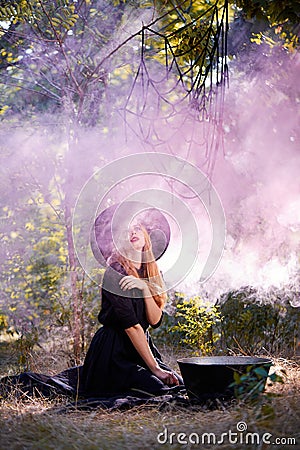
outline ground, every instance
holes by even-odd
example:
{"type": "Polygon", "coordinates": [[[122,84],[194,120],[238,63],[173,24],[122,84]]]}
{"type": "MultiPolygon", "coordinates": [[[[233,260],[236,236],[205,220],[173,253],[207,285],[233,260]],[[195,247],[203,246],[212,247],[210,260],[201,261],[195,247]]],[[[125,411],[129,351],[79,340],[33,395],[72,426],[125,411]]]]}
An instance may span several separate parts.
{"type": "MultiPolygon", "coordinates": [[[[195,406],[185,407],[172,404],[157,406],[139,406],[126,411],[115,411],[111,412],[101,409],[86,411],[73,410],[66,412],[61,412],[61,405],[65,403],[65,399],[54,400],[10,397],[0,402],[0,449],[22,450],[77,449],[97,450],[142,449],[195,449],[250,449],[285,448],[300,449],[299,421],[300,417],[300,370],[299,359],[286,359],[275,357],[274,371],[278,372],[282,367],[286,372],[285,382],[281,384],[277,383],[267,386],[266,393],[254,404],[236,401],[226,405],[220,403],[216,409],[210,409],[205,406],[195,406]]],[[[14,350],[15,342],[0,341],[0,376],[5,375],[17,369],[17,354],[14,350]]],[[[55,373],[55,365],[61,371],[62,354],[53,354],[53,348],[46,359],[44,350],[42,359],[38,350],[34,353],[32,361],[35,371],[55,373]]],[[[162,348],[166,361],[174,367],[177,365],[176,360],[182,349],[174,350],[166,346],[162,348]]]]}

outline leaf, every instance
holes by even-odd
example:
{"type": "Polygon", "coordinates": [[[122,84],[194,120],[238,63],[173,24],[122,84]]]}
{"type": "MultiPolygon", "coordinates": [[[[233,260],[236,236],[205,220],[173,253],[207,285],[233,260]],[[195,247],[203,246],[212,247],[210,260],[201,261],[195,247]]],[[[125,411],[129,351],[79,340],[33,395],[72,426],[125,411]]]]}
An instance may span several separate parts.
{"type": "Polygon", "coordinates": [[[62,21],[61,19],[56,19],[58,18],[54,17],[52,18],[51,19],[51,23],[55,26],[60,26],[62,21]]]}
{"type": "Polygon", "coordinates": [[[236,371],[234,371],[233,376],[235,383],[239,384],[241,383],[241,379],[239,373],[236,371]]]}
{"type": "Polygon", "coordinates": [[[275,382],[284,383],[284,382],[283,378],[279,375],[275,373],[274,373],[270,375],[269,378],[272,382],[275,382]]]}
{"type": "Polygon", "coordinates": [[[259,378],[267,378],[268,374],[268,372],[265,368],[261,367],[258,367],[253,370],[253,372],[257,375],[258,375],[259,378]]]}

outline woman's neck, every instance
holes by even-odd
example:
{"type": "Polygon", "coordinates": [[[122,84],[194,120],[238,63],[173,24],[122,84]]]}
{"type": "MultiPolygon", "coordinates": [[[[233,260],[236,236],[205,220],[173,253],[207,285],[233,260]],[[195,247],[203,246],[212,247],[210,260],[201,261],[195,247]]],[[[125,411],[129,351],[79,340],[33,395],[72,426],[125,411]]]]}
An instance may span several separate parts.
{"type": "Polygon", "coordinates": [[[135,268],[139,270],[140,269],[142,265],[142,261],[140,260],[136,260],[132,261],[132,262],[135,268]]]}
{"type": "Polygon", "coordinates": [[[140,269],[142,264],[142,253],[137,251],[135,252],[133,252],[127,255],[127,258],[131,261],[133,265],[136,269],[140,269]]]}

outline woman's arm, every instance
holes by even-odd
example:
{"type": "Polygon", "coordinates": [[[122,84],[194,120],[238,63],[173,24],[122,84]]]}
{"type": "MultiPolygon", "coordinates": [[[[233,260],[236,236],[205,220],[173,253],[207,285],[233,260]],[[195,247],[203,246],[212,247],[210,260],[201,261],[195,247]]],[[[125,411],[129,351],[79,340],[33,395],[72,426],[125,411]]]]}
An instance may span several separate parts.
{"type": "Polygon", "coordinates": [[[160,368],[153,355],[149,346],[143,329],[139,323],[125,330],[135,348],[144,361],[151,372],[167,385],[178,385],[179,383],[178,379],[172,372],[166,371],[160,368]]]}
{"type": "Polygon", "coordinates": [[[144,289],[142,290],[143,294],[146,312],[146,316],[148,321],[150,325],[155,326],[161,319],[162,314],[162,310],[157,304],[152,296],[149,288],[147,284],[145,283],[146,285],[144,289]]]}
{"type": "Polygon", "coordinates": [[[120,285],[121,289],[125,291],[128,289],[138,288],[142,291],[144,299],[147,319],[150,325],[154,326],[161,320],[162,311],[153,298],[147,283],[143,280],[139,278],[132,276],[124,276],[120,281],[120,285]]]}

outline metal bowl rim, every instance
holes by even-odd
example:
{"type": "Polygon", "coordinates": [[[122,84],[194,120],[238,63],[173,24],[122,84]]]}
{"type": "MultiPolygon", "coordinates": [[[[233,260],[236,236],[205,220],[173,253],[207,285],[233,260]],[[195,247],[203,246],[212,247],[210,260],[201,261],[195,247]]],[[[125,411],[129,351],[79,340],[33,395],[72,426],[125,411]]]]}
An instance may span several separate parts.
{"type": "Polygon", "coordinates": [[[243,365],[247,366],[252,365],[267,364],[271,364],[273,363],[271,359],[262,357],[242,356],[207,356],[203,357],[191,357],[181,358],[176,361],[179,365],[181,364],[199,366],[228,366],[228,365],[232,366],[234,365],[239,366],[243,365]]]}

